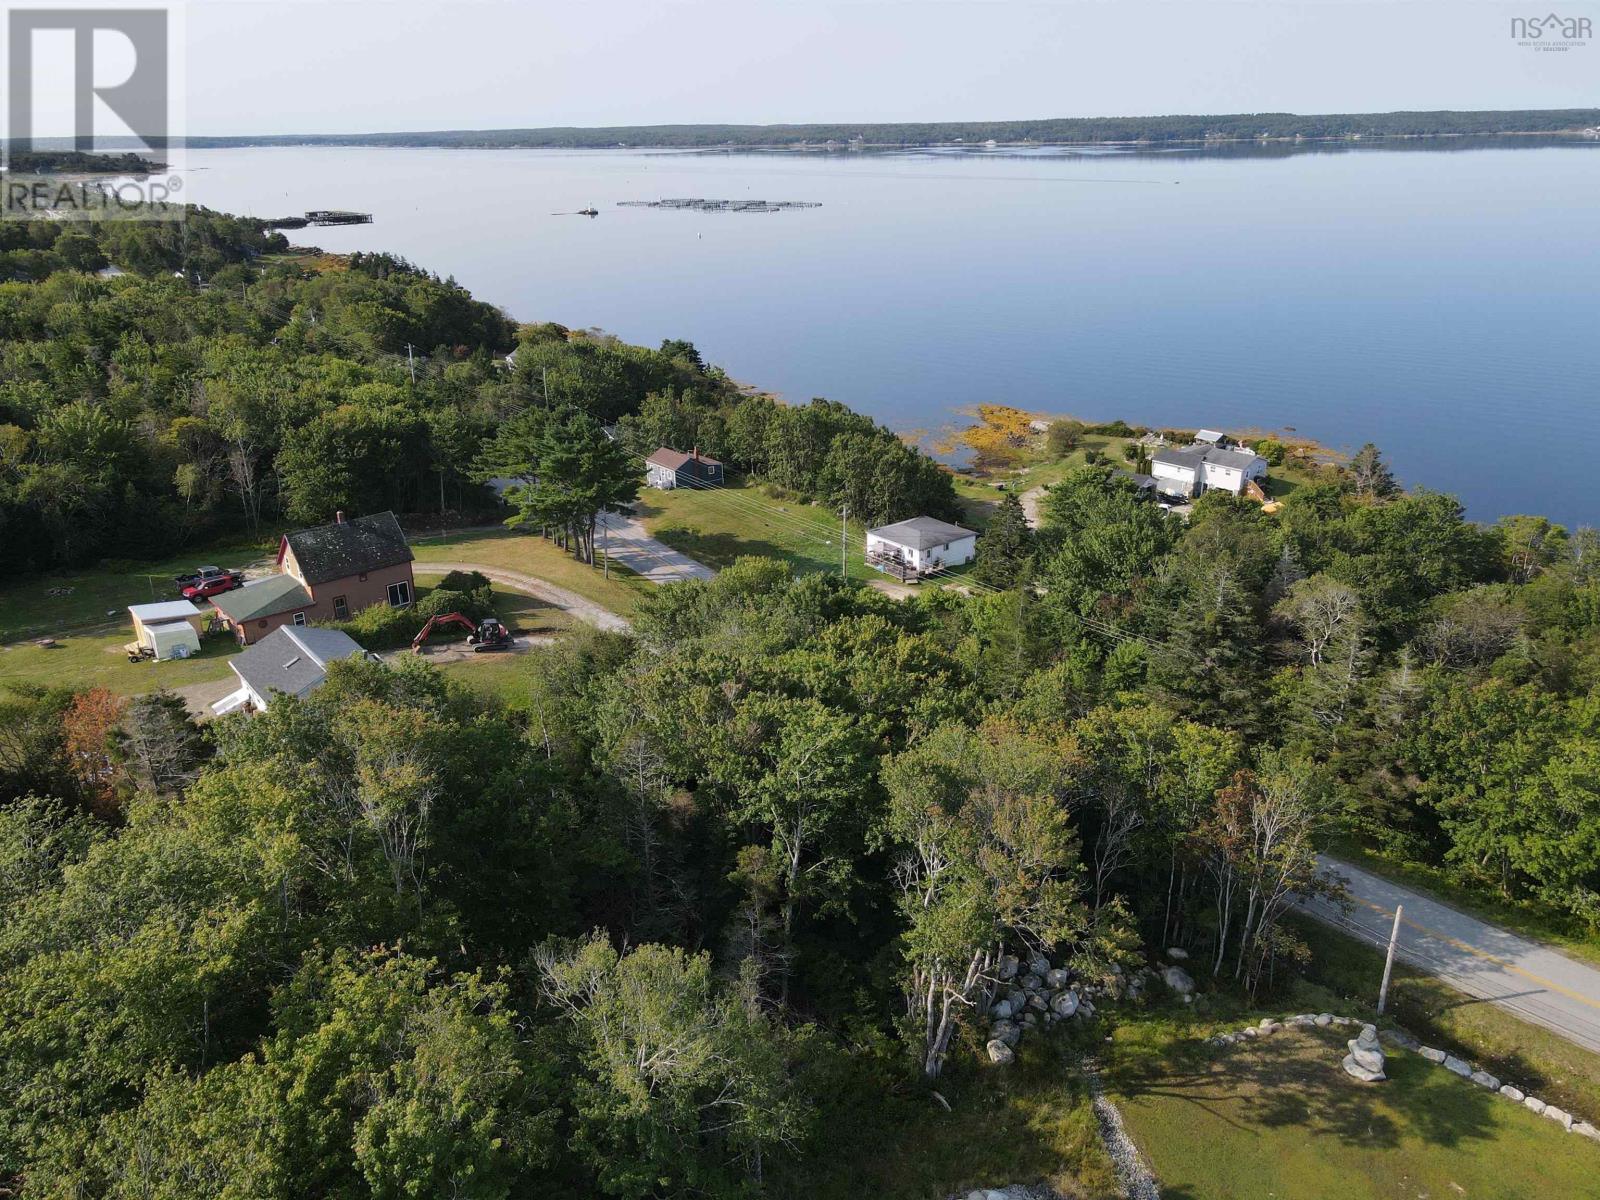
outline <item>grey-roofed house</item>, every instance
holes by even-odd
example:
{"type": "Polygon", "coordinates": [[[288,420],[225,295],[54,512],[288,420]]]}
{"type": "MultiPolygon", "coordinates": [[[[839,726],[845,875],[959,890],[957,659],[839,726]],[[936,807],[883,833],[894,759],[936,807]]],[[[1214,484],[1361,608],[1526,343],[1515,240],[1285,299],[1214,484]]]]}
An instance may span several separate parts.
{"type": "Polygon", "coordinates": [[[267,710],[276,695],[303,697],[324,683],[329,662],[366,655],[364,649],[345,633],[333,629],[281,626],[230,660],[229,664],[239,682],[239,688],[211,706],[214,713],[221,715],[246,706],[258,711],[267,710]]]}
{"type": "Polygon", "coordinates": [[[920,516],[893,524],[868,530],[866,536],[866,556],[868,564],[905,579],[908,574],[919,574],[965,564],[975,557],[976,532],[932,517],[920,516]]]}
{"type": "Polygon", "coordinates": [[[686,453],[662,446],[646,458],[648,486],[668,491],[677,487],[720,486],[723,482],[723,465],[720,461],[701,454],[696,448],[686,453]]]}
{"type": "Polygon", "coordinates": [[[415,597],[411,550],[393,512],[346,520],[341,512],[333,523],[287,534],[280,541],[277,563],[281,573],[213,598],[213,605],[227,620],[240,643],[249,646],[282,625],[306,626],[316,622],[344,620],[357,611],[379,604],[401,607],[410,605],[415,597]]]}
{"type": "Polygon", "coordinates": [[[1152,473],[1161,494],[1194,497],[1209,489],[1220,489],[1239,496],[1249,481],[1264,479],[1269,466],[1264,459],[1250,451],[1241,449],[1226,449],[1198,442],[1187,448],[1162,448],[1152,455],[1152,473]]]}

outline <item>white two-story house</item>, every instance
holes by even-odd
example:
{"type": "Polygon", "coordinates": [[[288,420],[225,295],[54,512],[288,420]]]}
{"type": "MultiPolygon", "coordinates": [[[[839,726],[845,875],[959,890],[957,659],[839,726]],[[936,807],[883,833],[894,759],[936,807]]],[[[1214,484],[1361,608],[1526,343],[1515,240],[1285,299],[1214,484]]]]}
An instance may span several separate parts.
{"type": "Polygon", "coordinates": [[[1242,494],[1247,481],[1265,479],[1268,469],[1267,461],[1249,450],[1221,448],[1215,445],[1198,444],[1184,448],[1166,448],[1156,451],[1152,458],[1152,475],[1161,494],[1194,497],[1209,489],[1220,489],[1234,495],[1242,494]]]}

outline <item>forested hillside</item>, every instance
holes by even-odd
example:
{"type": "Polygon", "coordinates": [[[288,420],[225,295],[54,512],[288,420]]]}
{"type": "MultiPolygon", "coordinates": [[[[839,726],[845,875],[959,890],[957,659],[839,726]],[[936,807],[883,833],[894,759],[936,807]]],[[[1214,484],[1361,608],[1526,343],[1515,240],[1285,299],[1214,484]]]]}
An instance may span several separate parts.
{"type": "Polygon", "coordinates": [[[97,559],[158,557],[220,534],[326,521],[336,512],[491,513],[492,499],[477,484],[484,447],[509,426],[524,432],[560,412],[578,413],[586,438],[621,420],[631,448],[646,454],[661,444],[700,448],[804,498],[853,503],[856,512],[878,521],[954,509],[948,476],[888,431],[836,404],[785,407],[740,392],[685,341],[650,350],[548,324],[522,328],[457,285],[390,256],[357,254],[344,258],[289,256],[282,236],[248,220],[195,210],[184,223],[126,222],[95,226],[42,222],[0,224],[0,403],[0,577],[43,572],[97,559]],[[101,278],[108,265],[126,273],[101,278]]]}
{"type": "MultiPolygon", "coordinates": [[[[1458,886],[1529,903],[1578,932],[1600,925],[1600,538],[1526,516],[1478,527],[1448,495],[1400,492],[1374,448],[1296,488],[1276,512],[1214,492],[1174,519],[1103,464],[1080,468],[1048,491],[1038,532],[1008,495],[991,519],[965,592],[929,589],[908,601],[759,558],[646,596],[630,633],[579,632],[520,659],[515,701],[484,700],[420,660],[336,663],[320,691],[195,728],[174,696],[18,687],[0,695],[0,1186],[22,1196],[166,1200],[328,1197],[813,1197],[820,1172],[879,1159],[907,1110],[997,1124],[1005,1113],[970,1115],[1001,955],[1047,949],[1113,1020],[1150,951],[1177,945],[1202,988],[1266,1002],[1287,986],[1310,953],[1284,918],[1296,890],[1317,889],[1313,849],[1336,832],[1448,869],[1458,886]]],[[[648,351],[546,325],[519,328],[449,283],[385,256],[301,261],[220,219],[195,234],[228,264],[202,271],[176,242],[144,273],[103,280],[64,264],[123,235],[28,231],[54,272],[1,285],[4,541],[16,571],[149,548],[169,536],[390,506],[465,503],[481,476],[512,471],[533,520],[577,521],[576,463],[610,461],[605,446],[697,445],[801,495],[928,511],[953,502],[947,475],[864,419],[827,402],[791,408],[744,396],[682,341],[648,351]]],[[[1079,1020],[1047,1035],[1087,1052],[1101,1028],[1079,1020]]],[[[1076,1103],[1064,1069],[1058,1108],[1076,1103]]]]}

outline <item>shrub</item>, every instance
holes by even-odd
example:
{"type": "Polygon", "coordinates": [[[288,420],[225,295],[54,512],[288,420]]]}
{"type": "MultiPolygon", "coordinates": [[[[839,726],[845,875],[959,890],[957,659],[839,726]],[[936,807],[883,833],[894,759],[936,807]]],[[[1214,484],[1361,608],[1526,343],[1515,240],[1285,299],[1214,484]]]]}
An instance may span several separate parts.
{"type": "Polygon", "coordinates": [[[1063,457],[1075,450],[1084,431],[1083,423],[1075,420],[1065,419],[1052,422],[1047,429],[1045,437],[1047,451],[1054,457],[1063,457]]]}
{"type": "Polygon", "coordinates": [[[1255,452],[1272,466],[1278,466],[1283,463],[1286,453],[1286,449],[1283,443],[1275,439],[1268,438],[1258,441],[1254,447],[1255,452]]]}
{"type": "Polygon", "coordinates": [[[398,648],[409,643],[427,619],[418,606],[401,608],[378,604],[358,611],[345,621],[330,623],[330,627],[342,630],[368,651],[398,648]]]}
{"type": "Polygon", "coordinates": [[[467,571],[453,570],[445,575],[437,586],[437,590],[444,590],[469,593],[490,588],[490,581],[487,576],[477,570],[467,571]]]}

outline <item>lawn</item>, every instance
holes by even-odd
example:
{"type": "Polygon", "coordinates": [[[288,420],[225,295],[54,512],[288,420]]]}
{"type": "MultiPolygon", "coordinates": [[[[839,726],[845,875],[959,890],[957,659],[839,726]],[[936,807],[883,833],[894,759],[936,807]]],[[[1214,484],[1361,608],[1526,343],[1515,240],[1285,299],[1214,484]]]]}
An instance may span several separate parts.
{"type": "Polygon", "coordinates": [[[879,1082],[837,1090],[816,1138],[825,1151],[810,1157],[803,1172],[781,1171],[768,1181],[771,1194],[784,1200],[943,1200],[977,1188],[1046,1183],[1065,1200],[1109,1200],[1118,1195],[1110,1162],[1103,1150],[1074,1054],[1060,1036],[1024,1038],[1015,1064],[999,1069],[979,1060],[975,1046],[940,1079],[938,1089],[951,1106],[948,1112],[920,1087],[890,1088],[879,1082]]]}
{"type": "MultiPolygon", "coordinates": [[[[1531,1025],[1491,1004],[1471,998],[1397,960],[1390,990],[1388,1011],[1392,1019],[1428,1043],[1479,1063],[1501,1078],[1514,1083],[1593,1122],[1600,1121],[1600,1058],[1537,1026],[1531,1025]]],[[[1383,965],[1383,953],[1307,918],[1295,918],[1292,927],[1313,951],[1307,979],[1288,1002],[1299,1011],[1330,1009],[1353,1015],[1370,1015],[1383,965]]]]}
{"type": "Polygon", "coordinates": [[[616,613],[627,616],[636,609],[640,598],[654,586],[614,564],[607,580],[599,567],[590,567],[536,534],[490,529],[412,539],[411,546],[418,563],[451,561],[481,564],[524,573],[568,589],[616,613]]]}
{"type": "MultiPolygon", "coordinates": [[[[526,680],[533,666],[528,653],[486,652],[460,656],[440,657],[436,665],[444,673],[480,693],[514,704],[526,694],[526,680]]],[[[560,635],[573,628],[577,621],[564,610],[536,598],[495,583],[492,588],[496,613],[516,637],[524,638],[547,638],[560,635]]],[[[436,645],[458,649],[464,643],[464,635],[449,641],[441,641],[436,645]]],[[[419,601],[431,589],[426,585],[418,584],[419,601]]]]}
{"type": "MultiPolygon", "coordinates": [[[[650,535],[715,569],[725,568],[740,556],[753,555],[777,558],[790,563],[797,572],[840,571],[840,521],[837,513],[815,505],[775,497],[768,489],[731,476],[727,485],[715,490],[680,488],[671,490],[645,489],[635,509],[650,535]]],[[[867,577],[863,554],[864,528],[856,522],[849,522],[849,572],[857,579],[867,577]]]]}
{"type": "Polygon", "coordinates": [[[1361,1200],[1468,1197],[1478,1200],[1595,1196],[1600,1175],[1600,1147],[1411,1053],[1391,1052],[1384,1084],[1362,1084],[1344,1075],[1339,1066],[1352,1030],[1284,1030],[1266,1039],[1225,1048],[1206,1047],[1200,1039],[1213,1028],[1182,1016],[1133,1019],[1120,1025],[1104,1057],[1106,1085],[1168,1200],[1361,1200]]]}
{"type": "Polygon", "coordinates": [[[227,659],[239,649],[230,636],[211,636],[202,639],[200,655],[184,660],[130,663],[122,647],[133,638],[130,624],[109,630],[93,630],[57,636],[57,646],[47,649],[29,641],[0,645],[0,689],[12,683],[70,687],[79,691],[101,686],[124,696],[225,678],[229,673],[227,659]]]}
{"type": "Polygon", "coordinates": [[[178,557],[150,562],[107,561],[92,569],[30,579],[0,589],[0,643],[113,623],[128,631],[121,641],[131,640],[131,624],[125,610],[129,605],[180,598],[173,577],[203,563],[239,568],[271,558],[277,541],[240,540],[186,552],[178,557]]]}

